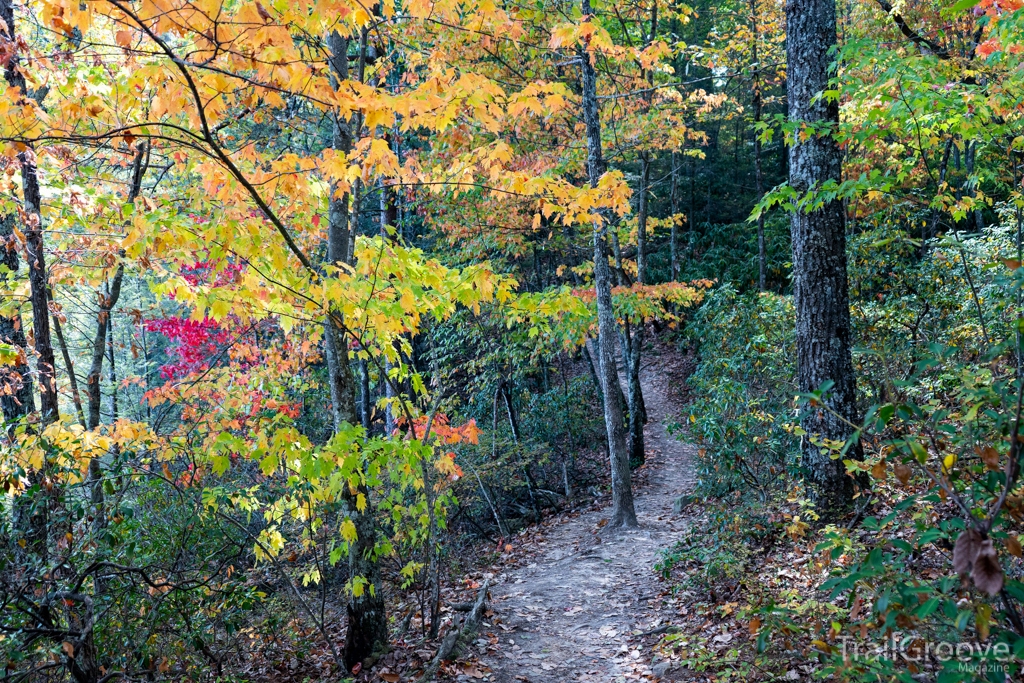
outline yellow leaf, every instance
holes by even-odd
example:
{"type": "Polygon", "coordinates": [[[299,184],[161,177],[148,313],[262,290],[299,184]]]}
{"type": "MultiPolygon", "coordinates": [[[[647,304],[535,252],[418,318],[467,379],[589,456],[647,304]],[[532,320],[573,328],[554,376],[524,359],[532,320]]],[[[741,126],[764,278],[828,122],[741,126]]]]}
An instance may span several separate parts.
{"type": "MultiPolygon", "coordinates": [[[[348,542],[353,542],[358,539],[358,535],[354,524],[350,519],[346,519],[342,522],[341,529],[341,534],[343,539],[348,542]]],[[[365,508],[365,501],[364,506],[365,508]]]]}

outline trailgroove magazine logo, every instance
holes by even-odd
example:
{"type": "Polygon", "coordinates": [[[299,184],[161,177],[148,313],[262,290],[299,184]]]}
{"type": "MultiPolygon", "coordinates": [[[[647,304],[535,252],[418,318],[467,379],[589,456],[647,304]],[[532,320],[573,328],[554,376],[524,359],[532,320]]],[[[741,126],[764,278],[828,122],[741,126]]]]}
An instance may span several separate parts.
{"type": "Polygon", "coordinates": [[[1005,642],[992,643],[934,640],[894,632],[890,639],[880,642],[863,641],[847,635],[839,637],[843,660],[847,662],[889,660],[895,662],[903,662],[920,666],[937,665],[948,669],[951,662],[956,663],[956,669],[965,673],[1008,672],[1008,664],[1015,660],[1009,644],[1005,642]]]}

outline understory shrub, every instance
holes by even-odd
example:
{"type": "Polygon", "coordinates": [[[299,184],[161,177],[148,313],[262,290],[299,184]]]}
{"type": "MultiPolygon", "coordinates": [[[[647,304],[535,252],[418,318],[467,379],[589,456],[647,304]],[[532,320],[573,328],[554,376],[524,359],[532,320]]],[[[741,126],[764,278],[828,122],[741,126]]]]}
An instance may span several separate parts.
{"type": "Polygon", "coordinates": [[[1024,570],[1020,537],[1024,527],[1024,489],[1019,480],[1022,364],[1022,273],[1018,226],[1011,224],[972,235],[950,235],[922,246],[897,227],[879,226],[850,238],[849,269],[859,399],[864,420],[858,433],[866,456],[862,462],[846,461],[847,469],[869,483],[841,524],[821,526],[800,486],[792,304],[788,298],[767,294],[740,294],[727,285],[713,293],[698,312],[689,335],[701,359],[690,381],[694,398],[683,417],[686,435],[698,444],[697,500],[703,504],[701,520],[663,558],[656,570],[705,603],[701,614],[746,629],[750,639],[735,648],[735,659],[707,656],[714,644],[680,635],[667,638],[664,646],[712,672],[753,671],[752,676],[804,675],[854,681],[1008,681],[1019,675],[1024,649],[1024,570]]]}

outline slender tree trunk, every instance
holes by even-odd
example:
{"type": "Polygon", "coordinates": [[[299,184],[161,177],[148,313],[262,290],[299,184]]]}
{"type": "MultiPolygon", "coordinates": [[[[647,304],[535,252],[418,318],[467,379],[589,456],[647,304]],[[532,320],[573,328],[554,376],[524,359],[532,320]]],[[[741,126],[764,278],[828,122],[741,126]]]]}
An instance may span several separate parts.
{"type": "Polygon", "coordinates": [[[370,386],[370,377],[368,363],[364,358],[359,361],[360,370],[361,390],[361,421],[365,433],[369,438],[371,429],[372,405],[372,400],[370,386]]]}
{"type": "MultiPolygon", "coordinates": [[[[349,263],[351,259],[351,251],[349,203],[350,199],[349,194],[340,192],[336,182],[330,184],[330,197],[328,209],[329,228],[328,235],[328,251],[336,257],[332,260],[337,263],[349,263]]],[[[332,80],[337,84],[349,78],[348,49],[350,40],[333,31],[328,37],[328,46],[331,54],[330,61],[332,80]]],[[[352,149],[353,133],[350,123],[335,116],[333,123],[333,134],[332,145],[336,150],[348,153],[352,149]]]]}
{"type": "MultiPolygon", "coordinates": [[[[373,554],[377,531],[370,511],[360,512],[356,506],[356,496],[346,489],[345,497],[346,513],[355,525],[357,538],[349,547],[349,578],[362,577],[367,583],[360,595],[350,594],[347,606],[348,627],[343,657],[346,668],[350,670],[358,663],[380,657],[388,648],[387,618],[379,566],[373,554]]],[[[341,431],[346,424],[358,424],[360,420],[356,410],[356,382],[349,362],[348,347],[339,313],[332,312],[325,324],[326,352],[335,432],[341,431]]],[[[348,196],[337,196],[332,192],[328,226],[328,264],[352,263],[356,220],[349,216],[348,196]]],[[[333,31],[328,40],[331,55],[330,62],[333,78],[339,83],[349,78],[348,39],[333,31]]],[[[348,123],[336,117],[332,142],[334,148],[347,154],[352,148],[352,134],[348,123]]],[[[364,29],[360,45],[359,72],[363,69],[366,42],[364,29]]],[[[365,496],[369,493],[365,488],[361,491],[365,496]]]]}
{"type": "Polygon", "coordinates": [[[116,375],[114,345],[114,335],[113,322],[111,319],[108,324],[107,352],[108,358],[108,381],[111,385],[110,398],[110,422],[113,423],[119,418],[119,411],[117,393],[116,375]]]}
{"type": "Polygon", "coordinates": [[[91,364],[89,373],[87,377],[87,397],[88,401],[87,428],[91,430],[97,429],[101,422],[101,406],[102,402],[101,385],[101,380],[106,347],[108,340],[108,329],[111,324],[110,316],[114,307],[118,302],[122,286],[124,270],[124,265],[120,263],[106,291],[99,293],[101,303],[97,316],[97,325],[93,340],[91,352],[91,364]]]}
{"type": "Polygon", "coordinates": [[[39,382],[41,422],[45,426],[59,419],[59,407],[55,376],[55,361],[50,330],[48,300],[48,277],[45,262],[41,212],[41,196],[33,151],[29,150],[18,155],[22,170],[26,214],[31,225],[26,225],[26,251],[29,270],[30,294],[32,304],[34,345],[37,356],[37,375],[39,382]]]}
{"type": "MultiPolygon", "coordinates": [[[[974,173],[977,147],[977,141],[968,141],[965,145],[965,170],[967,174],[967,179],[965,183],[972,194],[976,194],[977,184],[977,179],[972,177],[974,173]]],[[[980,234],[984,229],[984,224],[983,215],[981,209],[975,208],[971,213],[971,218],[974,224],[973,229],[980,234]]]]}
{"type": "MultiPolygon", "coordinates": [[[[58,341],[58,345],[65,364],[65,368],[68,376],[72,400],[75,407],[77,416],[80,424],[84,427],[87,423],[83,406],[81,399],[79,387],[74,367],[63,332],[59,317],[56,312],[51,312],[51,320],[53,324],[53,329],[58,341]]],[[[52,288],[49,294],[51,304],[53,301],[52,288]]]]}
{"type": "MultiPolygon", "coordinates": [[[[40,399],[38,428],[44,428],[59,418],[59,408],[55,377],[55,363],[50,332],[48,302],[48,279],[44,255],[41,209],[41,196],[34,148],[29,147],[17,155],[22,175],[25,247],[30,289],[30,302],[32,310],[34,348],[37,360],[37,374],[40,399]]],[[[25,542],[24,548],[31,552],[44,564],[48,558],[48,522],[49,496],[41,487],[44,476],[40,470],[27,474],[31,493],[16,497],[13,507],[14,527],[25,542]]],[[[13,54],[8,55],[4,74],[8,85],[26,99],[29,95],[19,53],[13,1],[0,0],[0,16],[13,54]]],[[[26,381],[18,391],[32,386],[26,381]]],[[[24,406],[33,407],[33,401],[22,402],[24,406]]],[[[7,248],[17,248],[12,241],[7,248]]]]}
{"type": "MultiPolygon", "coordinates": [[[[388,227],[393,227],[396,216],[393,195],[382,178],[379,184],[380,192],[379,235],[384,239],[394,242],[395,237],[388,232],[388,227]]],[[[395,382],[382,378],[385,384],[384,388],[386,397],[390,400],[385,409],[385,434],[390,435],[394,432],[397,426],[395,410],[391,402],[396,399],[398,394],[395,382]]],[[[389,374],[393,366],[390,360],[385,359],[385,369],[389,374]]],[[[431,630],[431,637],[436,636],[435,628],[432,621],[431,630]]]]}
{"type": "MultiPolygon", "coordinates": [[[[20,314],[16,313],[10,317],[0,317],[0,342],[10,344],[21,352],[15,366],[0,366],[0,389],[9,389],[0,392],[0,404],[8,436],[12,436],[15,424],[35,411],[32,379],[27,361],[27,342],[20,314]]],[[[19,267],[18,246],[15,241],[14,231],[15,217],[11,215],[0,216],[0,263],[9,270],[0,273],[0,286],[6,289],[14,285],[19,267]]]]}
{"type": "MultiPolygon", "coordinates": [[[[40,398],[41,425],[45,426],[59,418],[59,408],[55,377],[55,362],[51,339],[48,303],[48,281],[43,244],[43,231],[41,211],[41,196],[34,149],[30,146],[17,156],[21,168],[25,222],[24,229],[27,266],[29,272],[30,298],[33,314],[33,330],[34,346],[37,356],[37,370],[40,398]]],[[[29,95],[25,77],[20,69],[21,63],[20,55],[16,53],[8,57],[5,70],[6,82],[13,88],[21,91],[21,97],[28,99],[29,95]]],[[[0,0],[0,17],[3,21],[12,46],[17,46],[13,0],[0,0]]]]}
{"type": "Polygon", "coordinates": [[[522,461],[522,453],[520,447],[520,430],[517,415],[514,408],[507,381],[502,380],[498,388],[504,402],[511,429],[516,450],[516,460],[521,464],[527,483],[531,504],[538,522],[542,519],[541,510],[535,493],[538,488],[529,463],[522,461]]]}
{"type": "Polygon", "coordinates": [[[594,356],[590,350],[590,341],[588,337],[582,348],[582,352],[587,362],[591,377],[594,383],[599,402],[604,406],[604,395],[602,383],[595,363],[594,356]]]}
{"type": "Polygon", "coordinates": [[[647,228],[649,209],[649,199],[648,195],[650,182],[651,162],[649,152],[643,152],[641,156],[641,169],[638,192],[637,259],[637,283],[647,283],[647,228]]]}
{"type": "MultiPolygon", "coordinates": [[[[633,501],[628,451],[623,426],[622,406],[619,398],[618,381],[615,359],[615,338],[618,328],[612,304],[612,276],[608,263],[607,234],[607,220],[603,215],[594,225],[594,274],[598,314],[600,375],[603,386],[605,422],[608,440],[611,470],[613,509],[610,522],[612,526],[638,526],[633,501]]],[[[591,54],[584,48],[580,48],[579,53],[581,64],[583,88],[583,114],[587,136],[587,167],[590,184],[595,188],[604,171],[601,144],[600,122],[596,91],[596,72],[591,61],[591,54]]],[[[593,15],[589,0],[580,0],[583,16],[593,15]]]]}
{"type": "MultiPolygon", "coordinates": [[[[105,354],[109,362],[108,377],[111,388],[110,405],[110,423],[117,419],[116,377],[114,363],[112,311],[118,302],[121,293],[124,273],[124,264],[120,263],[105,291],[98,291],[100,305],[97,314],[97,324],[92,342],[90,370],[87,379],[88,412],[85,426],[90,430],[96,430],[101,424],[101,379],[105,354]]],[[[103,464],[99,458],[91,458],[88,467],[88,479],[93,520],[92,526],[94,533],[99,533],[106,525],[103,464]]],[[[143,180],[148,164],[149,149],[147,143],[140,143],[133,161],[131,178],[126,203],[133,204],[140,194],[143,180]]],[[[97,596],[102,595],[105,589],[105,583],[97,577],[95,581],[95,592],[97,596]]]]}
{"type": "MultiPolygon", "coordinates": [[[[754,137],[753,141],[755,168],[755,181],[757,201],[761,201],[764,195],[762,164],[762,152],[759,127],[762,117],[762,98],[761,67],[758,56],[758,45],[757,0],[750,0],[752,44],[752,60],[755,65],[755,70],[753,80],[753,103],[754,137]]],[[[759,290],[763,292],[766,288],[766,271],[767,267],[764,222],[764,216],[763,212],[758,217],[757,226],[759,290]]]]}
{"type": "Polygon", "coordinates": [[[674,150],[671,154],[671,173],[670,208],[672,219],[670,233],[671,281],[678,281],[680,270],[678,240],[678,226],[676,218],[678,214],[678,167],[677,154],[674,150]]]}
{"type": "Polygon", "coordinates": [[[628,367],[627,368],[629,404],[629,462],[631,467],[638,467],[645,462],[644,426],[647,421],[640,380],[641,352],[645,330],[643,324],[639,324],[634,327],[628,367]]]}
{"type": "MultiPolygon", "coordinates": [[[[834,516],[849,506],[854,492],[853,480],[846,472],[842,460],[834,460],[814,443],[817,439],[846,440],[853,430],[844,421],[857,422],[855,379],[851,356],[851,331],[845,245],[845,215],[841,202],[834,199],[811,213],[796,211],[792,217],[793,267],[799,390],[808,393],[832,382],[821,406],[810,406],[801,416],[801,425],[807,433],[802,444],[804,477],[811,496],[823,516],[834,516]]],[[[838,123],[838,103],[819,96],[827,88],[832,57],[829,53],[836,43],[836,0],[790,0],[787,4],[787,86],[791,120],[819,126],[838,123]]],[[[790,183],[798,192],[805,193],[830,180],[841,181],[841,151],[833,136],[826,134],[794,139],[790,154],[790,183]]],[[[853,447],[851,456],[860,457],[860,446],[853,447]]]]}
{"type": "MultiPolygon", "coordinates": [[[[941,213],[938,208],[931,209],[931,217],[927,224],[922,226],[922,231],[927,230],[928,232],[922,236],[922,241],[919,252],[922,257],[926,254],[928,239],[935,237],[938,233],[938,227],[941,213]]],[[[954,139],[951,135],[947,140],[939,165],[938,172],[938,176],[936,192],[941,192],[946,179],[949,161],[952,149],[954,145],[954,139]]]]}
{"type": "MultiPolygon", "coordinates": [[[[645,462],[644,426],[647,421],[646,413],[639,376],[645,328],[643,322],[633,325],[627,324],[626,335],[629,341],[626,368],[629,404],[629,460],[631,467],[637,467],[645,462]]],[[[650,153],[644,152],[641,156],[641,168],[638,203],[637,264],[637,282],[645,285],[648,281],[646,251],[649,206],[648,196],[650,177],[650,153]]]]}
{"type": "MultiPolygon", "coordinates": [[[[116,385],[113,381],[114,377],[112,335],[112,312],[120,297],[124,273],[124,264],[120,262],[105,292],[98,292],[100,302],[95,333],[92,340],[90,369],[87,378],[87,395],[88,409],[85,427],[90,430],[96,430],[101,422],[101,381],[105,352],[109,346],[110,377],[112,381],[111,421],[116,420],[116,385]]],[[[93,518],[93,529],[98,530],[105,526],[105,498],[103,488],[103,468],[99,458],[91,458],[88,467],[88,475],[93,518]]],[[[129,192],[125,203],[133,204],[140,194],[148,156],[148,145],[141,143],[138,148],[133,164],[129,192]]],[[[97,593],[102,592],[102,585],[97,581],[97,593]]]]}

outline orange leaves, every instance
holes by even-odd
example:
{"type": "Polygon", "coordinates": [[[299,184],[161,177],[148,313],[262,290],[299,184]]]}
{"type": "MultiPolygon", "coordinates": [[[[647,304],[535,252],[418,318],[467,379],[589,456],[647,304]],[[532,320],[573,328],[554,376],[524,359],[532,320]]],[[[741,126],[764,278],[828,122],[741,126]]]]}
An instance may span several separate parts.
{"type": "Polygon", "coordinates": [[[982,42],[977,49],[977,54],[983,57],[987,57],[996,52],[1001,50],[1001,45],[996,39],[989,39],[982,42]]]}
{"type": "Polygon", "coordinates": [[[383,177],[394,178],[398,176],[400,166],[397,156],[384,139],[380,138],[364,138],[354,148],[351,158],[356,159],[361,159],[361,175],[364,182],[369,182],[371,177],[383,177]]]}
{"type": "MultiPolygon", "coordinates": [[[[463,443],[476,445],[481,431],[477,426],[474,418],[463,425],[457,426],[450,425],[448,416],[439,412],[431,422],[431,438],[440,443],[451,445],[463,443]]],[[[422,416],[413,420],[413,433],[417,439],[423,440],[428,416],[422,416]]]]}
{"type": "Polygon", "coordinates": [[[589,52],[595,50],[606,52],[619,52],[607,31],[595,23],[587,20],[578,23],[558,25],[551,32],[551,37],[547,46],[553,50],[571,48],[581,43],[588,47],[589,52]]]}
{"type": "MultiPolygon", "coordinates": [[[[477,445],[481,431],[477,426],[475,420],[471,419],[465,424],[458,426],[452,426],[446,414],[440,413],[434,415],[432,420],[427,416],[421,416],[413,420],[412,429],[414,436],[422,442],[430,442],[425,436],[428,421],[430,424],[430,433],[429,438],[438,443],[446,445],[466,444],[477,445]]],[[[455,481],[463,476],[462,468],[455,462],[456,453],[449,451],[438,454],[433,466],[450,481],[455,481]]],[[[402,419],[399,424],[405,424],[402,419]]]]}
{"type": "Polygon", "coordinates": [[[664,59],[672,56],[673,52],[670,46],[665,41],[659,40],[653,42],[642,50],[636,49],[634,51],[635,58],[642,68],[646,70],[652,69],[664,59]]]}
{"type": "Polygon", "coordinates": [[[455,454],[451,451],[440,456],[435,463],[435,467],[438,471],[447,476],[450,481],[455,481],[463,476],[463,471],[455,462],[455,454]]]}
{"type": "Polygon", "coordinates": [[[92,22],[92,10],[87,6],[91,3],[80,3],[74,0],[52,0],[43,3],[39,13],[39,18],[43,24],[49,26],[65,35],[71,36],[76,28],[83,33],[88,30],[92,22]]]}
{"type": "Polygon", "coordinates": [[[563,83],[550,83],[543,81],[537,81],[526,85],[523,89],[509,96],[507,102],[506,113],[511,123],[525,114],[541,117],[549,117],[560,112],[567,106],[570,93],[563,83]]]}

